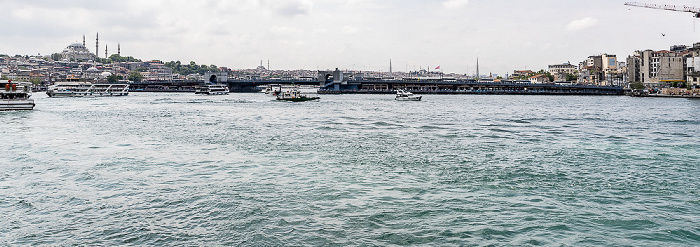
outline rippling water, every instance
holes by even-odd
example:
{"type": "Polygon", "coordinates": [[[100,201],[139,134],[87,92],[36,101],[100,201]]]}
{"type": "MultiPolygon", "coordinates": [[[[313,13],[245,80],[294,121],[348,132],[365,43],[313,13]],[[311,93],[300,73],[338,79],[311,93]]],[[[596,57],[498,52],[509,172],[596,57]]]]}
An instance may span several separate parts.
{"type": "Polygon", "coordinates": [[[36,110],[0,113],[0,245],[163,245],[324,246],[459,245],[468,246],[535,245],[580,246],[700,246],[700,100],[616,97],[564,96],[425,95],[423,102],[395,102],[392,95],[323,95],[320,101],[298,103],[278,102],[263,94],[233,94],[225,96],[135,93],[126,97],[59,99],[35,94],[36,110]]]}

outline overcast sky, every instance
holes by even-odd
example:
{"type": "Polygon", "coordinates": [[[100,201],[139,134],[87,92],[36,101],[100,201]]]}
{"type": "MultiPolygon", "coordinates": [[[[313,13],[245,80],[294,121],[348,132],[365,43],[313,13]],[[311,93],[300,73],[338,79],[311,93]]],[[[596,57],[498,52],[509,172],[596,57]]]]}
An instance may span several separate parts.
{"type": "MultiPolygon", "coordinates": [[[[656,50],[667,49],[674,44],[690,45],[700,41],[700,20],[687,13],[629,7],[619,0],[330,0],[132,0],[106,1],[84,0],[63,1],[56,0],[0,0],[3,12],[0,24],[0,54],[43,55],[60,52],[71,43],[80,42],[85,34],[89,51],[95,50],[95,35],[99,32],[101,57],[107,44],[110,54],[116,54],[117,43],[121,43],[121,54],[147,60],[180,61],[184,63],[212,64],[236,69],[255,68],[263,59],[266,67],[268,58],[272,69],[346,69],[388,71],[391,58],[394,72],[441,66],[445,73],[474,73],[478,56],[481,73],[505,74],[517,69],[547,69],[547,65],[569,62],[576,64],[589,56],[603,53],[614,54],[622,61],[635,50],[652,49],[656,50]]],[[[648,3],[700,6],[700,2],[688,0],[639,0],[648,3]]]]}

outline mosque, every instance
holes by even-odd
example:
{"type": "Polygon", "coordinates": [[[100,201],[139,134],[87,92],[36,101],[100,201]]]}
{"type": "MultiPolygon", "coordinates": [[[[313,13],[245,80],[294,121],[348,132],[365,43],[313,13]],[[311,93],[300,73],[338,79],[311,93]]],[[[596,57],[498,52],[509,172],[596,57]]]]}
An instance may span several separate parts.
{"type": "Polygon", "coordinates": [[[96,58],[96,54],[89,51],[85,44],[85,36],[83,36],[83,43],[73,43],[64,49],[62,53],[62,59],[67,60],[93,60],[96,58]]]}

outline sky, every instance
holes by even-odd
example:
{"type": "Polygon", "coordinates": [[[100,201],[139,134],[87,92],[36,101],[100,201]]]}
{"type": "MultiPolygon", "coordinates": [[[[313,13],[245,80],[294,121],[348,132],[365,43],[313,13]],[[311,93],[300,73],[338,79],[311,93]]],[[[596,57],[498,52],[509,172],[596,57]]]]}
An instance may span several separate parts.
{"type": "MultiPolygon", "coordinates": [[[[109,54],[116,54],[117,43],[121,48],[121,55],[147,60],[178,61],[241,69],[256,68],[261,60],[273,70],[323,70],[328,69],[389,71],[390,60],[394,71],[411,71],[423,68],[433,70],[438,66],[446,73],[474,74],[478,56],[480,73],[506,74],[523,69],[538,70],[547,69],[547,65],[570,62],[576,65],[590,56],[606,53],[616,55],[621,62],[636,50],[664,50],[675,44],[690,45],[700,41],[700,20],[689,13],[631,7],[618,0],[329,0],[123,0],[116,1],[87,0],[0,0],[3,18],[0,22],[0,54],[15,55],[47,55],[60,52],[71,43],[81,42],[85,34],[88,50],[95,52],[95,34],[99,32],[100,56],[104,57],[105,44],[109,54]]],[[[700,2],[688,0],[638,0],[647,3],[685,5],[700,7],[700,2]]]]}

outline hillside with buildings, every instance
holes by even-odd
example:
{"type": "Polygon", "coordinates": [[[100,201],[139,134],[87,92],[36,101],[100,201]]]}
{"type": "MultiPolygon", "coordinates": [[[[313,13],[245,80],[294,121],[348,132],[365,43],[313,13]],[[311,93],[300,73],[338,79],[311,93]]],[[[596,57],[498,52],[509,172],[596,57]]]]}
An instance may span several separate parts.
{"type": "MultiPolygon", "coordinates": [[[[186,63],[178,61],[163,62],[159,60],[143,61],[133,57],[122,57],[119,46],[116,54],[109,56],[106,50],[103,58],[90,51],[84,43],[71,43],[61,52],[46,56],[36,55],[0,55],[0,76],[4,79],[11,79],[17,81],[29,81],[44,86],[71,78],[104,83],[109,82],[142,82],[203,81],[209,74],[217,74],[223,80],[313,80],[318,72],[309,70],[270,70],[261,63],[259,67],[248,69],[234,69],[212,65],[199,65],[193,61],[186,63]]],[[[444,74],[438,70],[423,69],[407,72],[349,71],[364,78],[394,79],[409,78],[476,79],[498,82],[505,79],[530,83],[562,83],[573,84],[628,87],[632,82],[638,82],[651,89],[656,88],[677,87],[686,88],[697,87],[700,83],[700,42],[691,46],[675,45],[668,50],[639,50],[628,56],[626,61],[620,61],[616,55],[608,54],[591,55],[577,64],[567,63],[549,65],[546,70],[542,69],[536,72],[529,70],[515,70],[509,75],[444,74]]]]}

